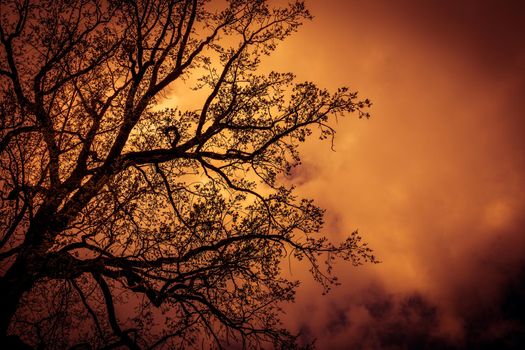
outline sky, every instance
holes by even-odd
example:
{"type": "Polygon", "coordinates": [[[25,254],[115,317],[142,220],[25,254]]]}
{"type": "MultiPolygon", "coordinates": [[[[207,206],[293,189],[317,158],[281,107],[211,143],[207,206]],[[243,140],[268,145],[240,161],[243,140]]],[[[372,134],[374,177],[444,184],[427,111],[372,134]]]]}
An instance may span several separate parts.
{"type": "Polygon", "coordinates": [[[334,153],[328,143],[309,142],[302,149],[303,164],[291,177],[301,195],[312,198],[327,210],[324,234],[334,240],[342,239],[357,228],[382,262],[356,268],[340,263],[336,270],[342,284],[325,296],[299,264],[291,267],[292,276],[303,281],[295,304],[286,306],[285,325],[301,334],[302,342],[315,340],[319,349],[445,349],[483,348],[516,349],[525,343],[525,217],[525,49],[522,36],[525,31],[525,3],[517,0],[496,1],[336,0],[307,1],[314,17],[264,61],[266,68],[297,73],[298,80],[312,81],[330,89],[347,86],[372,100],[371,120],[360,120],[353,114],[338,120],[334,153]]]}
{"type": "Polygon", "coordinates": [[[525,349],[525,44],[525,0],[306,0],[314,17],[263,61],[263,69],[295,72],[299,81],[312,81],[331,90],[345,85],[372,100],[371,119],[365,120],[351,114],[337,121],[334,152],[329,143],[312,140],[302,146],[302,164],[288,180],[302,196],[312,198],[326,210],[326,223],[322,233],[334,241],[342,240],[357,228],[382,263],[356,267],[339,262],[334,272],[342,283],[325,296],[301,263],[294,262],[286,273],[301,281],[296,303],[284,306],[283,324],[294,332],[299,332],[302,343],[315,342],[318,349],[525,349]]]}

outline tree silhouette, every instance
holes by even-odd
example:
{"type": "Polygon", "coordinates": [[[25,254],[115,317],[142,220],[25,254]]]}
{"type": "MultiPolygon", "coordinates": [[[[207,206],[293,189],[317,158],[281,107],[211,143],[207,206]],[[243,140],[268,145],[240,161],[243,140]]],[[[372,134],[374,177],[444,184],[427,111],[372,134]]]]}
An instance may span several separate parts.
{"type": "Polygon", "coordinates": [[[18,348],[139,349],[201,347],[293,347],[296,339],[279,324],[279,303],[292,301],[298,282],[285,279],[280,272],[281,261],[290,256],[308,261],[313,277],[327,289],[336,280],[331,273],[332,261],[338,257],[357,264],[375,259],[356,232],[338,246],[319,235],[324,212],[309,200],[297,198],[282,180],[300,161],[297,146],[314,132],[324,139],[334,137],[328,118],[350,112],[369,117],[363,110],[371,104],[344,87],[331,94],[312,83],[295,83],[292,73],[259,73],[260,60],[311,16],[301,1],[276,9],[261,0],[232,0],[225,2],[190,0],[57,1],[1,0],[0,23],[0,151],[1,231],[0,328],[3,344],[18,348]],[[163,98],[174,85],[201,100],[196,108],[164,107],[163,98]]]}

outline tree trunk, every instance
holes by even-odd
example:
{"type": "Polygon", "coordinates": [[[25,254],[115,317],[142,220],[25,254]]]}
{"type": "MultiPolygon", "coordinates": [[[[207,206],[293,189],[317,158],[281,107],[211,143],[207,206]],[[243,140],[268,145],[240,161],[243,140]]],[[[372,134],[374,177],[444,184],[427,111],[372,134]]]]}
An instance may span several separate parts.
{"type": "Polygon", "coordinates": [[[10,267],[5,276],[0,278],[0,337],[6,336],[9,325],[18,307],[21,298],[24,293],[30,290],[34,283],[34,281],[28,274],[28,273],[25,261],[17,258],[14,264],[10,267]]]}
{"type": "Polygon", "coordinates": [[[32,287],[36,280],[29,272],[25,257],[23,255],[19,255],[13,265],[8,270],[4,277],[0,277],[0,337],[6,337],[9,325],[19,305],[20,300],[25,292],[29,291],[32,287]]]}

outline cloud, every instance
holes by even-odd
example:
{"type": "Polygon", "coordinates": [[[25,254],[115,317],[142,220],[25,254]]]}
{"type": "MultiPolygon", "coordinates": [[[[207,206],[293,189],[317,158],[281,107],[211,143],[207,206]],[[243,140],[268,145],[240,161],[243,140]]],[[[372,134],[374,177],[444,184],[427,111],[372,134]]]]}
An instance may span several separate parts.
{"type": "Polygon", "coordinates": [[[490,307],[486,305],[474,311],[466,312],[461,315],[465,328],[458,334],[450,331],[449,321],[441,308],[418,293],[402,294],[390,294],[377,285],[372,285],[344,303],[332,303],[328,313],[330,320],[313,325],[308,321],[301,325],[302,339],[305,344],[315,339],[319,349],[473,349],[520,349],[523,344],[525,325],[522,314],[518,315],[514,307],[518,302],[523,312],[524,301],[523,286],[509,284],[504,297],[499,300],[503,303],[490,307]]]}
{"type": "Polygon", "coordinates": [[[304,281],[296,306],[287,309],[286,323],[303,333],[304,340],[316,338],[319,349],[447,349],[489,348],[516,349],[524,346],[525,254],[525,141],[522,136],[525,129],[525,47],[521,44],[525,23],[522,19],[524,2],[468,1],[447,2],[402,0],[398,1],[311,2],[315,20],[296,35],[274,59],[303,78],[331,88],[350,81],[375,103],[370,121],[342,119],[337,123],[336,152],[329,152],[329,145],[312,142],[303,147],[305,164],[294,175],[302,195],[312,197],[327,210],[326,234],[336,241],[357,227],[384,263],[352,270],[342,264],[336,271],[344,284],[322,299],[319,290],[297,266],[295,273],[304,281]]]}

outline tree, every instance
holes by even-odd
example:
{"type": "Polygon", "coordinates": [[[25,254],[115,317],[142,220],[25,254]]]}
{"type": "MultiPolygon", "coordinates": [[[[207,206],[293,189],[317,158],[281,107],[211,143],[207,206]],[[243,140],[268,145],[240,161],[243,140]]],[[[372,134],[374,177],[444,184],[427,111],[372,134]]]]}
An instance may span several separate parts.
{"type": "Polygon", "coordinates": [[[52,1],[1,0],[0,37],[0,153],[1,229],[0,330],[4,340],[14,347],[65,348],[178,348],[195,346],[292,347],[296,338],[280,327],[279,303],[292,301],[298,282],[285,279],[280,272],[280,261],[289,256],[308,261],[314,278],[327,289],[335,280],[331,273],[332,261],[338,257],[356,264],[375,259],[356,232],[338,246],[319,235],[324,212],[310,200],[297,198],[281,179],[300,163],[298,145],[316,131],[323,140],[334,136],[328,117],[353,112],[368,117],[364,109],[371,104],[344,87],[331,94],[312,83],[295,83],[292,73],[259,73],[260,60],[311,16],[301,1],[274,9],[264,1],[232,0],[223,3],[195,0],[52,1]],[[202,99],[199,108],[162,107],[168,90],[175,86],[202,99]]]}

